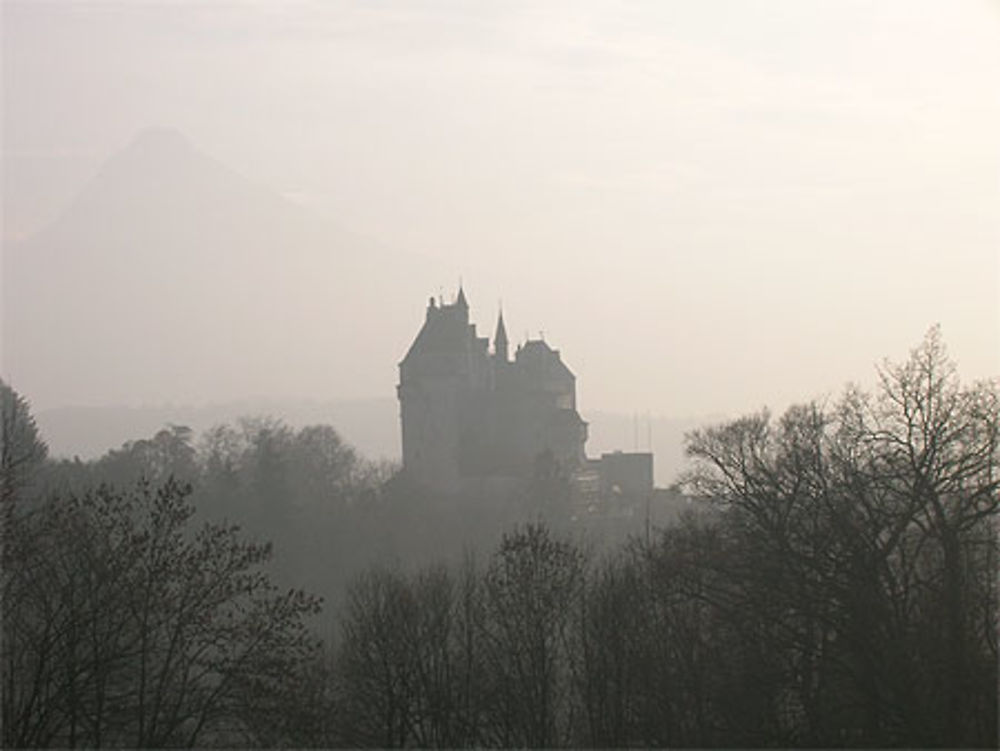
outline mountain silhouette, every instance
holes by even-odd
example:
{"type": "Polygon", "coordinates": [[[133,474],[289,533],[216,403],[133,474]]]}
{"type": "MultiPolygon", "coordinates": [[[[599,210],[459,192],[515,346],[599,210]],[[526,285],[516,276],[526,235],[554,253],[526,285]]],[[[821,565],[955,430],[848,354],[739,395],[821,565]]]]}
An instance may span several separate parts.
{"type": "Polygon", "coordinates": [[[423,307],[423,292],[443,276],[419,258],[393,252],[317,216],[205,154],[175,129],[157,128],[141,132],[127,147],[107,160],[97,174],[56,219],[29,238],[4,246],[2,372],[16,388],[43,405],[198,402],[266,395],[341,399],[392,394],[396,362],[423,307]]]}

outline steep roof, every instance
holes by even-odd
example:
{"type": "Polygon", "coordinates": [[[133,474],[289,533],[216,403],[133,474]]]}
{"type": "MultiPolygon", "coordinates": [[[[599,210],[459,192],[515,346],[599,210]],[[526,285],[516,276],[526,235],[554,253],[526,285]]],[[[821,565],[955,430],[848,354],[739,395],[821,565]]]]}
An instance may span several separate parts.
{"type": "Polygon", "coordinates": [[[508,338],[505,326],[502,309],[499,313],[494,338],[494,342],[508,342],[508,338]]]}
{"type": "Polygon", "coordinates": [[[427,317],[401,363],[405,363],[423,354],[442,354],[459,352],[463,350],[469,338],[470,328],[467,322],[467,308],[464,312],[457,304],[428,308],[427,317]]]}
{"type": "Polygon", "coordinates": [[[553,350],[544,340],[527,340],[517,351],[515,361],[528,370],[543,370],[566,376],[571,379],[575,379],[575,376],[562,360],[557,350],[553,350]]]}

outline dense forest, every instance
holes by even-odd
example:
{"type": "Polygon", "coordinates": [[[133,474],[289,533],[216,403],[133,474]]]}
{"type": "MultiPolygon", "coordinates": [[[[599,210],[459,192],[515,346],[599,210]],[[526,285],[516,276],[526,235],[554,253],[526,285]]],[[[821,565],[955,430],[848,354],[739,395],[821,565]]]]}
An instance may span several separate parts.
{"type": "Polygon", "coordinates": [[[344,746],[489,747],[997,747],[997,516],[1000,505],[1000,392],[996,382],[962,384],[936,329],[902,363],[884,363],[872,393],[851,386],[839,399],[794,406],[777,418],[764,411],[691,433],[686,441],[691,468],[677,482],[689,509],[671,524],[619,526],[615,535],[595,536],[563,472],[545,465],[501,499],[490,493],[445,499],[410,486],[395,466],[367,462],[326,425],[294,429],[262,417],[219,426],[200,436],[175,425],[88,462],[49,458],[25,397],[0,383],[0,502],[2,506],[2,747],[344,746]]]}

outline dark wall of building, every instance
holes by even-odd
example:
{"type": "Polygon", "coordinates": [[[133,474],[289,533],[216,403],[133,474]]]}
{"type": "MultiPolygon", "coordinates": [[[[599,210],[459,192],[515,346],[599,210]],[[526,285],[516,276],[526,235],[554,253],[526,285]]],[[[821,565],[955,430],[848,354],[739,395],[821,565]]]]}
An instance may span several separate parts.
{"type": "Polygon", "coordinates": [[[616,494],[631,496],[646,496],[653,492],[653,454],[643,452],[615,452],[602,454],[598,469],[600,477],[602,494],[606,496],[616,494]]]}

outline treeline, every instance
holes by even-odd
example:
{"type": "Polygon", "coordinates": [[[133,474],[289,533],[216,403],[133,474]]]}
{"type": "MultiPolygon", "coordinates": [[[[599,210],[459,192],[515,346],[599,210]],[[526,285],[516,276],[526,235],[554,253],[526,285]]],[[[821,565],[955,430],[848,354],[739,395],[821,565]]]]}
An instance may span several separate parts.
{"type": "Polygon", "coordinates": [[[304,588],[322,595],[327,602],[325,625],[328,637],[350,580],[373,562],[394,560],[406,565],[428,563],[443,557],[458,559],[465,547],[490,548],[505,530],[522,519],[542,519],[563,530],[571,513],[568,478],[548,467],[501,493],[473,492],[446,498],[409,485],[391,462],[372,462],[357,454],[329,424],[296,428],[271,417],[253,417],[215,426],[198,436],[185,426],[168,425],[150,438],[131,441],[93,461],[49,460],[38,465],[22,505],[29,506],[47,499],[77,495],[102,484],[125,490],[143,481],[155,487],[171,479],[191,487],[189,502],[195,510],[194,521],[238,525],[247,538],[272,543],[271,573],[283,585],[304,588]]]}
{"type": "Polygon", "coordinates": [[[336,742],[362,746],[619,747],[997,747],[997,516],[1000,488],[1000,397],[994,384],[962,388],[934,330],[906,364],[883,367],[875,396],[852,389],[830,408],[815,404],[793,408],[776,421],[764,412],[690,435],[687,449],[695,464],[684,482],[716,509],[628,546],[610,558],[589,561],[580,549],[533,526],[508,535],[481,571],[471,564],[455,572],[432,568],[413,576],[377,571],[355,584],[336,667],[341,705],[331,704],[331,715],[346,718],[336,742]]]}
{"type": "Polygon", "coordinates": [[[183,426],[169,426],[150,438],[133,441],[93,461],[49,459],[25,399],[0,382],[0,486],[3,526],[0,661],[3,747],[60,747],[267,746],[301,741],[310,728],[331,722],[303,692],[326,693],[326,664],[338,634],[342,595],[350,579],[377,559],[411,565],[477,546],[486,547],[527,508],[553,508],[541,495],[560,479],[549,473],[518,488],[507,504],[468,498],[440,499],[405,484],[390,465],[369,462],[355,454],[329,425],[294,429],[275,419],[255,418],[216,427],[199,437],[183,426]]]}
{"type": "Polygon", "coordinates": [[[673,526],[640,536],[608,553],[581,544],[564,521],[573,504],[565,484],[549,472],[519,491],[518,509],[493,510],[481,499],[441,501],[416,492],[389,470],[366,464],[325,427],[296,431],[266,420],[219,428],[199,442],[179,427],[86,464],[46,460],[25,402],[4,385],[0,459],[3,512],[3,746],[155,746],[598,747],[997,747],[997,515],[1000,504],[1000,398],[996,382],[962,386],[934,330],[906,362],[883,366],[875,394],[852,388],[837,402],[794,407],[777,419],[764,412],[691,434],[687,444],[693,467],[681,482],[700,510],[673,526]],[[256,538],[266,532],[300,554],[286,559],[278,577],[301,588],[321,562],[349,560],[322,549],[377,539],[382,529],[408,553],[353,577],[334,632],[310,630],[320,603],[300,589],[276,587],[265,566],[271,548],[256,538]],[[541,503],[549,524],[511,524],[541,503]],[[452,538],[436,563],[424,548],[452,538]],[[510,530],[495,543],[483,543],[499,523],[510,530]],[[457,522],[474,514],[489,516],[488,522],[457,522]],[[447,555],[469,541],[464,559],[447,555]],[[407,548],[407,531],[423,545],[407,548]]]}

